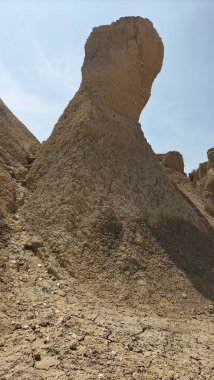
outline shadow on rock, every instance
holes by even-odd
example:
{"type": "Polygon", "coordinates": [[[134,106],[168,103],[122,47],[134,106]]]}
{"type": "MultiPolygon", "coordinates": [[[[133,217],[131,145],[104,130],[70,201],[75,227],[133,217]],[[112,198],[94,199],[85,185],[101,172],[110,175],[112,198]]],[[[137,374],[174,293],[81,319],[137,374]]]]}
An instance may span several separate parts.
{"type": "Polygon", "coordinates": [[[213,299],[214,297],[213,275],[214,265],[214,230],[211,226],[207,233],[200,231],[192,224],[182,220],[170,219],[160,224],[156,228],[152,228],[152,232],[172,261],[175,265],[184,271],[194,287],[208,299],[213,299]]]}

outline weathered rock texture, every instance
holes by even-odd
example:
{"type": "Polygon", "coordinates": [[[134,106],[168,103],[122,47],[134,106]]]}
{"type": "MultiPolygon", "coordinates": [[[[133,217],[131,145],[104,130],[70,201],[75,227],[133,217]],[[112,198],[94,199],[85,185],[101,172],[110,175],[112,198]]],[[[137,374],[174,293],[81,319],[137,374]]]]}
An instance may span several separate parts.
{"type": "MultiPolygon", "coordinates": [[[[137,121],[140,111],[148,99],[152,82],[161,65],[163,52],[161,40],[149,21],[139,18],[125,18],[109,26],[97,28],[93,31],[86,45],[86,57],[83,68],[83,80],[80,89],[59,120],[50,139],[43,145],[28,175],[29,196],[10,221],[12,230],[11,237],[0,251],[0,357],[0,380],[43,380],[57,379],[66,380],[90,380],[94,379],[129,380],[211,379],[213,368],[212,304],[211,269],[213,265],[213,230],[204,216],[170,179],[171,173],[188,180],[183,173],[162,167],[145,138],[137,121]]],[[[26,152],[24,146],[19,154],[25,159],[26,152]]]]}
{"type": "Polygon", "coordinates": [[[202,179],[206,175],[209,170],[210,166],[210,162],[208,161],[200,164],[198,169],[189,174],[189,178],[184,171],[184,163],[182,155],[178,152],[173,151],[165,154],[156,154],[157,157],[165,173],[168,177],[174,184],[177,188],[179,190],[183,193],[184,197],[187,197],[190,202],[195,206],[197,210],[207,218],[208,218],[210,223],[214,226],[214,221],[211,220],[210,216],[207,212],[204,202],[198,189],[196,185],[199,178],[202,179]]]}
{"type": "MultiPolygon", "coordinates": [[[[19,191],[18,192],[17,181],[23,181],[28,171],[29,164],[37,151],[40,143],[37,140],[27,129],[10,111],[0,98],[0,226],[4,225],[3,219],[7,214],[15,211],[21,195],[19,191]]],[[[3,231],[3,227],[2,226],[0,234],[2,237],[3,231]]]]}
{"type": "Polygon", "coordinates": [[[209,150],[208,148],[207,155],[208,159],[211,167],[214,168],[214,148],[210,148],[209,150]]]}
{"type": "Polygon", "coordinates": [[[213,217],[214,217],[214,148],[210,148],[207,152],[208,161],[207,161],[203,163],[199,164],[199,168],[191,173],[190,174],[190,178],[196,188],[201,195],[202,199],[203,199],[206,211],[213,217]]]}
{"type": "Polygon", "coordinates": [[[173,265],[171,270],[171,260],[188,272],[191,279],[200,290],[210,295],[211,257],[212,249],[204,247],[204,240],[209,241],[207,222],[188,199],[181,193],[164,173],[155,155],[145,138],[138,122],[139,115],[149,98],[153,80],[161,68],[163,56],[163,47],[161,39],[149,21],[138,17],[123,18],[109,26],[104,26],[94,29],[86,44],[86,55],[82,69],[83,79],[79,90],[58,121],[51,136],[41,149],[28,176],[28,184],[32,191],[30,198],[24,209],[24,215],[27,223],[35,233],[42,235],[46,243],[62,265],[69,267],[74,276],[95,288],[100,280],[101,289],[111,287],[122,279],[124,292],[131,292],[132,296],[151,303],[151,298],[158,300],[160,288],[174,296],[179,291],[178,282],[183,281],[173,265]],[[135,281],[135,275],[142,277],[143,285],[135,281]],[[204,269],[200,273],[196,269],[197,265],[204,269]],[[165,268],[163,277],[159,267],[165,268]],[[142,272],[143,267],[148,268],[142,272]]]}
{"type": "Polygon", "coordinates": [[[176,171],[183,173],[184,171],[184,163],[182,155],[179,152],[175,151],[171,151],[164,154],[157,154],[157,157],[163,167],[175,170],[176,171]]]}
{"type": "Polygon", "coordinates": [[[121,115],[129,118],[138,121],[141,112],[149,98],[152,84],[154,79],[161,69],[163,57],[163,46],[162,42],[150,21],[146,19],[136,18],[124,18],[115,23],[110,26],[104,26],[95,28],[85,44],[85,58],[82,70],[82,78],[81,91],[87,93],[90,98],[121,115]]]}

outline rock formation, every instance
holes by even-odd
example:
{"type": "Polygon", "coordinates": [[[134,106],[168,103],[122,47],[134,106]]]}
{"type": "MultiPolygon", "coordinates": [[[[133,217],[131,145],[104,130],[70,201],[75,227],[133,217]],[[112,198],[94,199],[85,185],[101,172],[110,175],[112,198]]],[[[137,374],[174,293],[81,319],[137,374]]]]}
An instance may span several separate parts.
{"type": "Polygon", "coordinates": [[[165,173],[168,177],[174,184],[177,188],[179,190],[183,193],[184,197],[187,197],[190,202],[194,205],[201,214],[205,215],[210,219],[207,213],[207,210],[201,196],[201,194],[198,190],[197,185],[198,181],[205,177],[211,166],[209,161],[199,164],[199,168],[190,173],[188,177],[184,171],[184,163],[182,155],[178,152],[173,151],[163,154],[156,154],[157,157],[165,173]]]}
{"type": "Polygon", "coordinates": [[[211,168],[214,168],[214,148],[210,148],[209,150],[208,148],[207,155],[211,168]]]}
{"type": "Polygon", "coordinates": [[[87,41],[85,47],[85,58],[82,70],[82,82],[80,91],[87,94],[87,96],[95,102],[100,103],[106,108],[108,108],[118,114],[137,121],[150,96],[151,87],[154,79],[161,69],[163,57],[163,46],[162,42],[150,21],[146,19],[134,18],[124,18],[109,26],[103,26],[94,29],[87,41]]]}
{"type": "Polygon", "coordinates": [[[204,202],[205,208],[208,213],[213,217],[214,217],[214,148],[210,148],[207,152],[208,161],[204,162],[200,164],[197,170],[195,170],[189,175],[192,182],[200,194],[204,202]]]}
{"type": "MultiPolygon", "coordinates": [[[[31,164],[37,150],[38,150],[39,144],[37,140],[27,129],[10,111],[0,98],[0,201],[0,225],[4,226],[4,219],[8,213],[15,212],[17,205],[20,201],[21,194],[18,190],[17,181],[24,180],[29,168],[29,164],[31,164]]],[[[3,234],[3,226],[0,233],[0,241],[3,234]]]]}
{"type": "Polygon", "coordinates": [[[172,169],[179,172],[184,173],[184,163],[182,155],[179,152],[175,151],[171,151],[164,154],[157,154],[157,157],[163,167],[167,168],[172,169]]]}
{"type": "MultiPolygon", "coordinates": [[[[24,215],[27,224],[35,234],[42,236],[49,249],[49,257],[53,257],[70,267],[77,278],[93,285],[98,278],[104,287],[120,278],[127,284],[128,288],[143,265],[150,267],[157,284],[150,278],[149,271],[143,275],[148,290],[143,295],[145,302],[150,302],[148,296],[151,292],[158,299],[157,285],[160,280],[167,293],[168,283],[172,275],[169,271],[162,280],[153,260],[169,260],[169,256],[186,270],[192,272],[193,281],[197,282],[198,275],[190,263],[193,257],[204,269],[206,291],[211,274],[205,263],[211,260],[211,250],[205,252],[206,260],[202,262],[202,253],[198,254],[198,240],[193,237],[199,229],[203,235],[207,233],[207,222],[187,198],[181,193],[164,173],[143,134],[138,119],[141,111],[149,99],[152,83],[161,68],[163,56],[163,43],[149,20],[137,17],[123,18],[109,26],[102,26],[93,30],[87,41],[85,49],[86,54],[82,70],[82,82],[79,90],[58,121],[51,136],[41,149],[28,176],[28,185],[31,190],[31,195],[24,208],[24,215]],[[191,254],[186,257],[189,245],[192,245],[191,254]],[[188,238],[179,242],[185,231],[188,238]]],[[[173,290],[176,282],[174,277],[173,290]]]]}
{"type": "Polygon", "coordinates": [[[24,176],[33,159],[38,143],[4,106],[0,141],[1,153],[0,173],[6,175],[0,201],[5,213],[15,210],[15,214],[8,218],[11,231],[10,237],[0,248],[0,379],[77,380],[101,379],[106,380],[211,379],[213,368],[212,342],[212,275],[214,244],[212,223],[175,181],[180,178],[191,183],[182,172],[161,166],[141,130],[138,118],[149,97],[152,83],[162,64],[163,46],[160,38],[149,21],[138,17],[123,18],[109,26],[95,28],[87,41],[82,83],[79,90],[58,121],[51,136],[38,152],[25,181],[24,176]],[[9,198],[10,185],[14,187],[16,196],[25,190],[26,196],[21,205],[9,198]]]}

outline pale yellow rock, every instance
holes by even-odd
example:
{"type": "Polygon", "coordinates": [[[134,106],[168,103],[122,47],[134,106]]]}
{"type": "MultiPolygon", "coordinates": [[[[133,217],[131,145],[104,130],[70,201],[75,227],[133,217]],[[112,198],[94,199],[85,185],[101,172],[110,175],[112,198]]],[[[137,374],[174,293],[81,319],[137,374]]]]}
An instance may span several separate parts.
{"type": "Polygon", "coordinates": [[[140,17],[125,17],[109,25],[94,28],[85,45],[85,58],[82,70],[82,82],[80,90],[88,92],[96,101],[111,109],[117,113],[125,116],[137,121],[142,110],[150,97],[151,87],[154,79],[161,69],[163,57],[163,44],[152,24],[148,19],[144,19],[140,17]]]}
{"type": "Polygon", "coordinates": [[[179,152],[175,151],[171,151],[164,154],[157,154],[157,158],[158,158],[162,166],[182,173],[184,172],[184,163],[182,155],[179,152]]]}

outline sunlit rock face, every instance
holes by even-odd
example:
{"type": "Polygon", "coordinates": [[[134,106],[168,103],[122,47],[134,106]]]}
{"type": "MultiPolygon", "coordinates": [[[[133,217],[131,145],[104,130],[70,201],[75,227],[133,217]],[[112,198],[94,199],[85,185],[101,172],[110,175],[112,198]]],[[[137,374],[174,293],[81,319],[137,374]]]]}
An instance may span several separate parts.
{"type": "Polygon", "coordinates": [[[82,70],[82,82],[81,89],[89,92],[92,97],[110,108],[117,113],[128,117],[134,120],[138,120],[141,112],[150,97],[151,87],[154,79],[157,75],[162,67],[163,55],[163,45],[161,40],[150,21],[139,17],[127,17],[108,25],[94,28],[85,45],[85,58],[82,70]]]}
{"type": "MultiPolygon", "coordinates": [[[[125,268],[133,272],[132,262],[140,263],[144,258],[151,266],[159,281],[158,272],[151,262],[153,256],[149,256],[149,252],[157,254],[160,261],[166,245],[172,256],[185,249],[174,247],[176,240],[178,245],[183,244],[183,234],[188,228],[206,230],[206,224],[192,204],[176,187],[165,173],[151,147],[146,140],[138,122],[139,115],[149,98],[153,81],[160,70],[163,58],[163,44],[151,22],[138,17],[129,17],[121,19],[110,25],[95,28],[87,40],[85,48],[86,55],[82,69],[82,81],[80,88],[59,119],[49,139],[43,144],[27,178],[27,183],[31,190],[29,198],[23,209],[23,215],[31,231],[41,235],[48,247],[48,252],[53,253],[62,262],[66,262],[77,271],[77,277],[85,281],[96,277],[105,286],[109,278],[115,278],[130,282],[129,277],[124,278],[125,268]],[[148,226],[159,231],[163,228],[164,244],[157,243],[153,230],[148,231],[148,226]],[[167,243],[168,236],[173,239],[167,243]],[[174,233],[168,232],[174,227],[174,233]]],[[[190,250],[193,254],[197,249],[192,230],[188,237],[195,246],[190,250]]],[[[148,289],[156,286],[148,277],[148,289]]],[[[188,252],[190,243],[185,243],[188,252]]],[[[179,260],[183,257],[180,253],[179,260]]]]}
{"type": "Polygon", "coordinates": [[[214,168],[214,148],[210,148],[209,150],[208,148],[207,155],[208,159],[211,167],[214,168]]]}
{"type": "Polygon", "coordinates": [[[192,171],[189,175],[190,179],[192,182],[194,187],[195,187],[202,198],[203,199],[205,208],[209,215],[213,216],[214,218],[214,148],[210,148],[207,152],[208,161],[199,164],[198,168],[197,169],[192,171]]]}
{"type": "Polygon", "coordinates": [[[182,155],[179,152],[175,151],[171,151],[164,154],[157,154],[157,157],[163,167],[175,170],[176,171],[183,173],[184,171],[184,163],[182,155]]]}
{"type": "MultiPolygon", "coordinates": [[[[205,207],[208,213],[213,217],[214,217],[214,148],[210,148],[207,152],[208,161],[206,164],[206,171],[202,177],[198,179],[200,179],[197,184],[198,189],[201,194],[205,204],[205,207]]],[[[200,168],[201,164],[199,166],[199,171],[200,173],[200,168]]]]}

